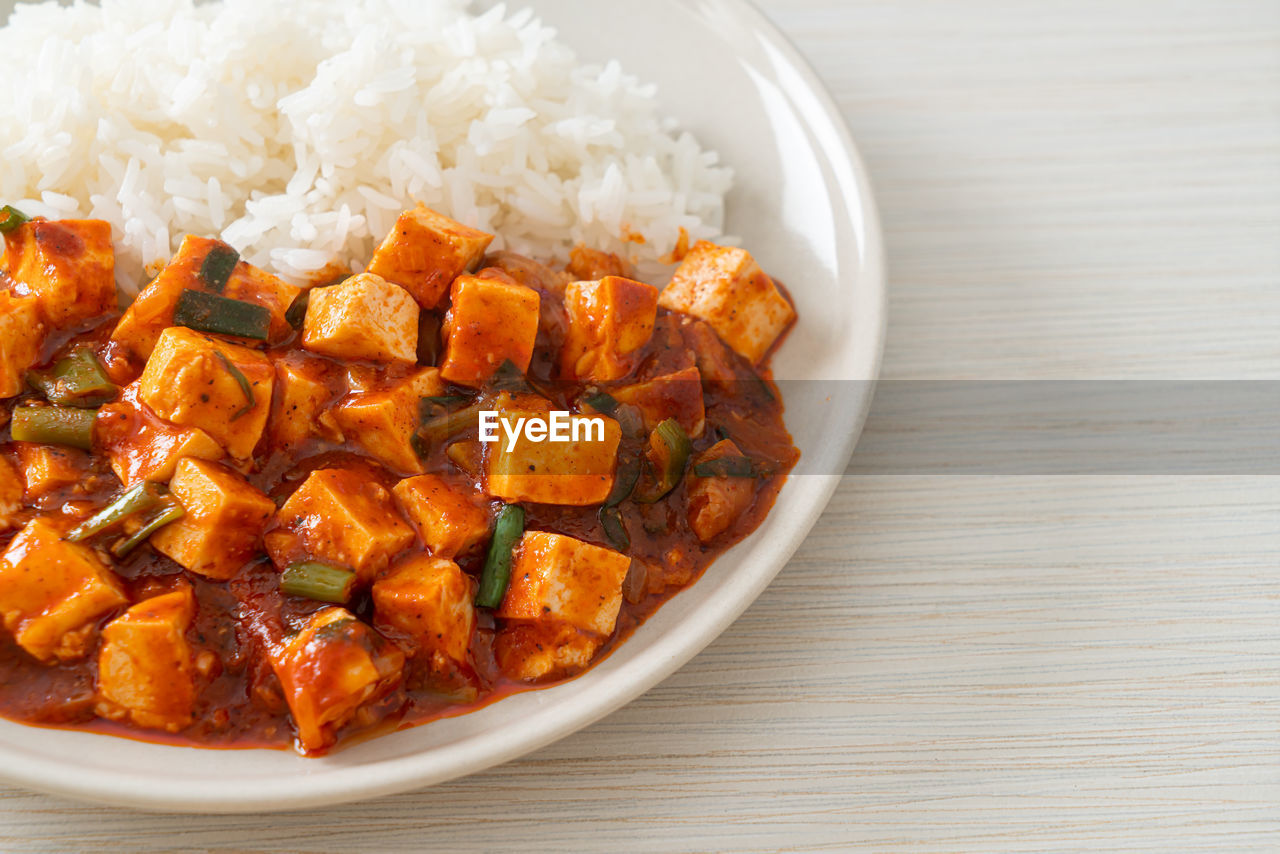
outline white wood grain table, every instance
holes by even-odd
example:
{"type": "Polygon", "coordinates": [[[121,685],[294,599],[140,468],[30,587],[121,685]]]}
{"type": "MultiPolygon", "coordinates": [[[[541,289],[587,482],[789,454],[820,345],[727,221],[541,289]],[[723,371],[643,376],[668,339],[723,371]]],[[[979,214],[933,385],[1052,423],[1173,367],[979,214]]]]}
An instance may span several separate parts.
{"type": "MultiPolygon", "coordinates": [[[[810,539],[770,589],[734,627],[676,676],[607,720],[527,758],[451,784],[375,802],[282,816],[151,816],[0,789],[0,850],[471,850],[518,846],[526,851],[848,849],[859,843],[878,850],[1280,849],[1280,483],[1269,477],[884,476],[848,477],[810,539]]],[[[762,4],[817,66],[842,105],[877,183],[891,259],[891,319],[886,378],[1280,378],[1280,2],[1272,0],[770,0],[762,4]]]]}

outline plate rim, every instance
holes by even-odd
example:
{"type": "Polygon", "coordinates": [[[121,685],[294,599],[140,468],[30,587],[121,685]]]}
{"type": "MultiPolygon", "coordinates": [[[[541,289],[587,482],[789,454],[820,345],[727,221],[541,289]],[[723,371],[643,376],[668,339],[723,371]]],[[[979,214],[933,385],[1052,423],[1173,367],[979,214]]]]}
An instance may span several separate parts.
{"type": "MultiPolygon", "coordinates": [[[[289,792],[274,790],[267,796],[251,787],[227,792],[219,782],[180,784],[114,769],[82,768],[71,774],[65,761],[15,752],[0,742],[0,780],[35,790],[94,803],[161,812],[206,813],[280,812],[345,803],[426,787],[488,769],[537,750],[594,723],[646,693],[689,662],[740,617],[788,563],[825,510],[843,474],[805,474],[820,483],[810,494],[807,522],[791,530],[772,563],[750,575],[727,603],[689,632],[667,632],[640,655],[599,682],[590,698],[570,711],[555,706],[531,717],[533,724],[518,736],[496,739],[473,735],[452,743],[352,768],[350,772],[311,777],[300,774],[289,792]],[[351,777],[366,776],[353,784],[351,777]]],[[[870,305],[858,305],[861,310],[873,311],[877,320],[865,382],[859,383],[853,420],[832,456],[844,470],[862,431],[881,369],[887,323],[885,253],[879,213],[866,167],[840,109],[818,74],[785,34],[749,0],[681,0],[685,5],[718,6],[741,18],[751,31],[769,43],[794,69],[835,133],[839,154],[849,165],[855,191],[863,249],[859,276],[869,278],[870,305]]]]}

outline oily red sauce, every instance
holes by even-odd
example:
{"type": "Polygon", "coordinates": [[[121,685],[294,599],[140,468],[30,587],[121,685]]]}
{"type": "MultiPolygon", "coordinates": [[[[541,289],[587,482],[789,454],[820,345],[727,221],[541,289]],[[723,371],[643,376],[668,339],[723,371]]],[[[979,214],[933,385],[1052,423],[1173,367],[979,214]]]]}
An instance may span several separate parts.
{"type": "MultiPolygon", "coordinates": [[[[96,655],[68,663],[40,664],[0,631],[0,716],[30,724],[88,730],[158,742],[226,748],[288,747],[294,739],[293,724],[265,650],[325,605],[280,594],[278,573],[264,553],[227,582],[209,581],[144,546],[113,566],[133,603],[190,583],[198,605],[187,639],[202,662],[197,705],[192,724],[177,734],[142,729],[95,715],[96,655]]],[[[619,508],[631,537],[632,568],[614,633],[593,659],[592,665],[609,653],[673,595],[693,582],[723,552],[761,524],[798,456],[783,422],[783,404],[766,368],[755,369],[726,350],[733,380],[703,385],[706,429],[693,443],[695,456],[722,438],[731,438],[745,455],[770,462],[772,475],[757,478],[753,502],[731,527],[709,544],[701,544],[684,522],[688,509],[687,478],[657,504],[624,501],[619,508]]],[[[409,654],[402,681],[390,694],[362,709],[338,734],[338,744],[375,733],[465,713],[515,693],[554,683],[528,684],[505,679],[494,658],[495,617],[481,608],[468,667],[444,675],[417,658],[408,639],[388,635],[409,654]]],[[[624,263],[598,253],[575,254],[567,275],[517,255],[498,253],[484,262],[542,293],[544,310],[528,382],[560,408],[570,409],[586,387],[554,380],[554,364],[565,321],[559,295],[565,280],[626,271],[624,263]]],[[[314,468],[353,467],[390,488],[399,478],[353,446],[313,439],[284,453],[262,439],[247,477],[280,505],[314,468]]],[[[19,523],[35,515],[63,512],[84,518],[122,489],[104,456],[76,451],[84,477],[25,509],[19,523]]],[[[693,366],[697,340],[687,318],[660,310],[654,334],[628,384],[693,366]]],[[[525,530],[552,531],[614,549],[598,519],[598,508],[527,504],[525,530]]],[[[141,366],[113,365],[107,339],[118,317],[112,316],[79,333],[59,335],[46,347],[46,364],[85,342],[100,349],[121,384],[135,377],[141,366]]],[[[351,377],[382,382],[395,377],[373,365],[342,364],[345,373],[334,380],[333,395],[343,394],[351,377]]],[[[427,471],[458,471],[441,444],[425,460],[427,471]]],[[[648,437],[624,436],[618,457],[641,454],[648,437]]],[[[8,411],[20,398],[0,409],[0,452],[13,452],[7,429],[8,411]]],[[[360,618],[371,623],[372,608],[367,591],[347,606],[360,618]]],[[[484,551],[456,558],[462,569],[478,577],[484,551]]],[[[425,330],[437,327],[446,307],[423,313],[425,330]]],[[[296,346],[292,339],[267,354],[275,358],[296,346]]],[[[13,538],[16,528],[0,536],[0,550],[13,538]]],[[[454,438],[463,442],[475,439],[474,428],[454,438]]],[[[117,609],[98,620],[99,628],[124,609],[117,609]]]]}

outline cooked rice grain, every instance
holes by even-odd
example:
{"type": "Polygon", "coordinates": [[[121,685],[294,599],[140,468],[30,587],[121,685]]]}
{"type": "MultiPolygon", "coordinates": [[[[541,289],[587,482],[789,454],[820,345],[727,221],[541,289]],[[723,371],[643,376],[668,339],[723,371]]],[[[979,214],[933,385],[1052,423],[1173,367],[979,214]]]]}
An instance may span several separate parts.
{"type": "Polygon", "coordinates": [[[652,261],[672,248],[682,226],[694,237],[717,237],[732,172],[658,111],[657,93],[613,64],[586,66],[527,10],[510,13],[503,5],[474,16],[462,0],[232,0],[198,4],[169,0],[106,0],[100,5],[21,4],[0,33],[0,52],[12,74],[0,91],[0,199],[33,215],[102,217],[116,228],[119,284],[133,293],[147,265],[168,258],[183,234],[220,235],[251,261],[300,282],[334,262],[355,266],[368,257],[399,211],[419,201],[499,236],[494,247],[561,258],[578,242],[652,261]],[[629,233],[644,235],[643,245],[625,240],[629,233]]]}

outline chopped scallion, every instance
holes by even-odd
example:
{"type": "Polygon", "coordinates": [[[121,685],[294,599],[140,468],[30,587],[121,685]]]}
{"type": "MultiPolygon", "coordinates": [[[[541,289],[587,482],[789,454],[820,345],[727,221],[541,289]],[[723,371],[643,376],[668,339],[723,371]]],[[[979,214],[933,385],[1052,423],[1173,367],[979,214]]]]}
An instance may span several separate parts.
{"type": "Polygon", "coordinates": [[[185,289],[178,298],[174,313],[174,324],[204,332],[266,341],[270,329],[271,313],[265,306],[190,289],[185,289]]]}
{"type": "Polygon", "coordinates": [[[3,218],[0,218],[0,233],[8,233],[14,230],[24,223],[29,221],[29,217],[12,206],[6,205],[0,208],[0,214],[3,214],[3,218]]]}
{"type": "Polygon", "coordinates": [[[159,484],[148,482],[141,482],[122,493],[104,508],[69,532],[66,539],[72,542],[79,542],[94,536],[136,514],[148,511],[159,505],[168,493],[166,488],[159,484]]]}
{"type": "Polygon", "coordinates": [[[55,406],[40,406],[26,405],[16,407],[12,413],[10,425],[11,436],[16,441],[61,445],[91,450],[93,431],[97,410],[55,406]]]}
{"type": "Polygon", "coordinates": [[[356,581],[355,573],[345,569],[316,561],[302,561],[290,565],[283,571],[280,581],[280,590],[287,594],[335,604],[345,604],[351,597],[356,581]]]}
{"type": "Polygon", "coordinates": [[[222,293],[240,258],[238,251],[224,243],[218,243],[209,252],[203,261],[199,274],[199,278],[205,286],[215,293],[222,293]]]}
{"type": "Polygon", "coordinates": [[[513,549],[523,533],[524,521],[524,510],[518,505],[504,505],[498,515],[483,569],[475,602],[482,607],[495,608],[500,605],[509,584],[513,549]]]}

